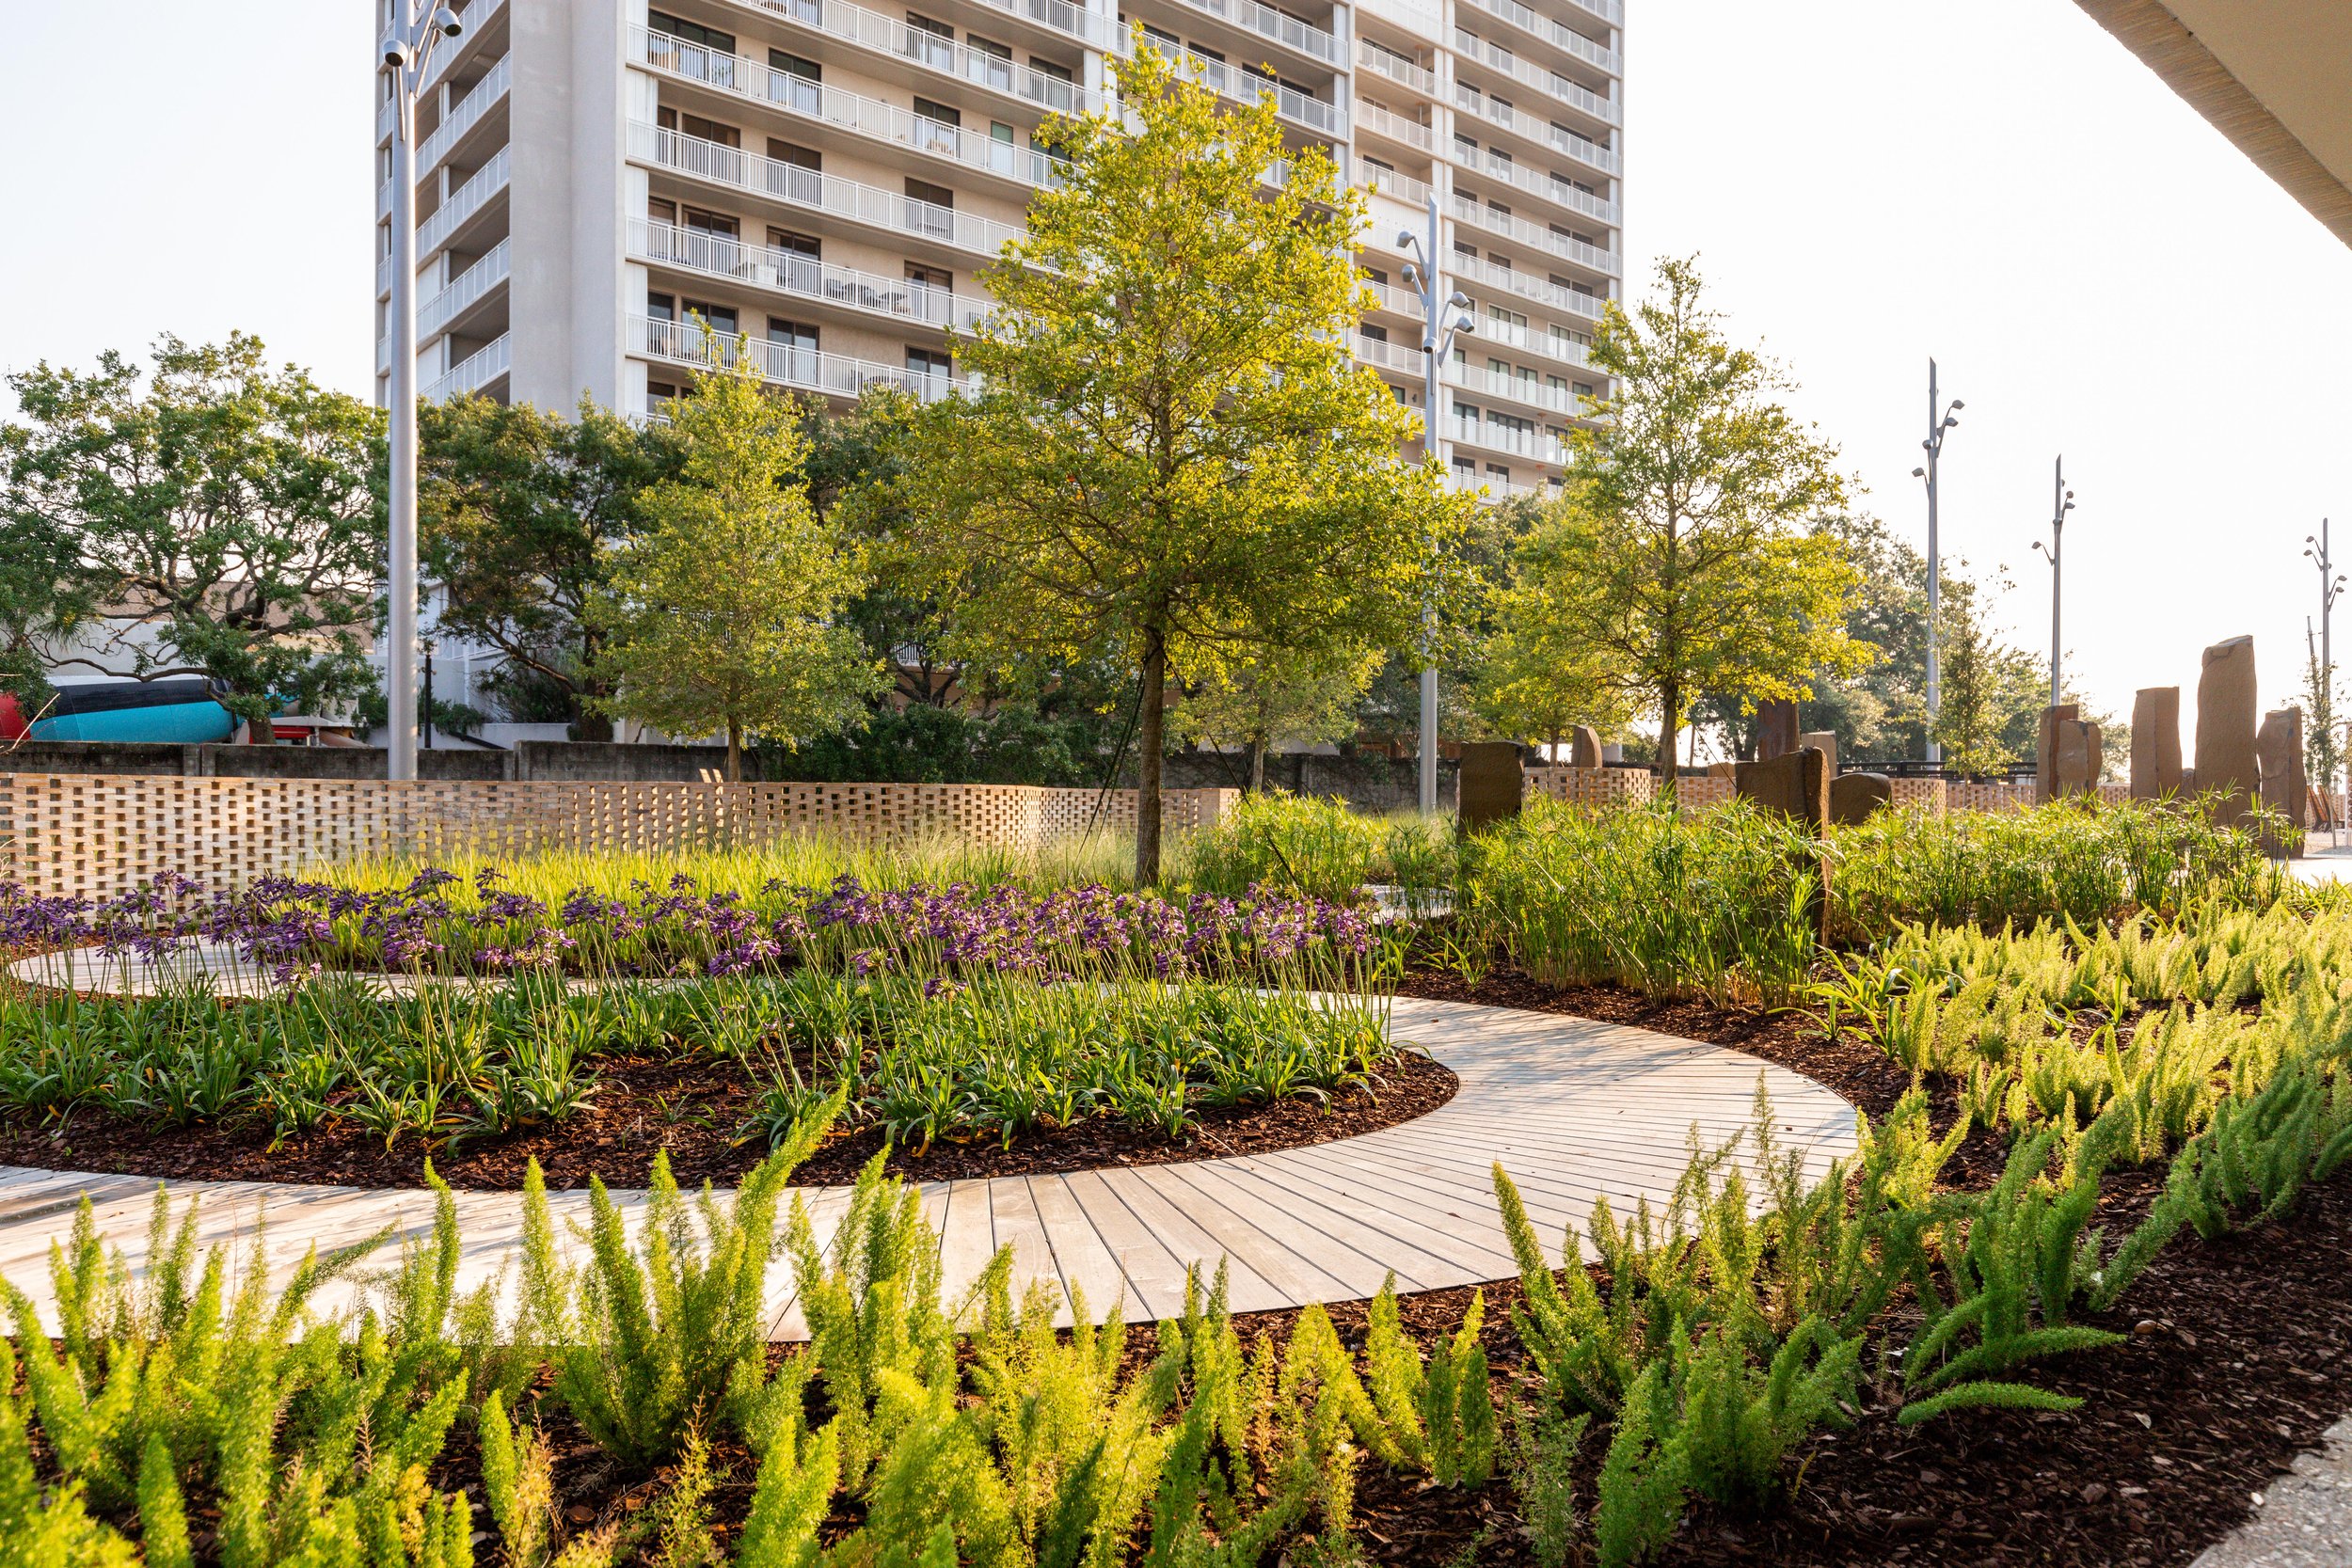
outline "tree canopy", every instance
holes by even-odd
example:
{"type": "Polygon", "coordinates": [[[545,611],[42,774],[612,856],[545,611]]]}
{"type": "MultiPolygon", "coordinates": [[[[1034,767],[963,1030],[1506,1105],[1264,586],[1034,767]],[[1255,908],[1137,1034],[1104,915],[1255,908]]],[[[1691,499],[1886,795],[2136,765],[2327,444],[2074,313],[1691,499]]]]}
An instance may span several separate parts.
{"type": "Polygon", "coordinates": [[[373,620],[385,540],[383,415],[354,398],[321,388],[296,367],[270,368],[260,340],[235,333],[223,344],[195,346],[167,334],[155,345],[149,372],[111,350],[87,375],[44,363],[8,377],[24,419],[0,428],[0,531],[13,558],[0,576],[0,630],[23,662],[40,637],[108,626],[93,653],[64,655],[58,666],[143,678],[199,673],[225,684],[230,711],[259,721],[291,704],[304,708],[349,700],[369,685],[361,641],[373,620]]]}
{"type": "Polygon", "coordinates": [[[749,360],[698,373],[692,392],[672,404],[673,433],[683,457],[678,474],[649,486],[640,499],[645,529],[605,546],[608,585],[589,594],[589,612],[612,631],[596,669],[613,693],[596,700],[604,710],[685,736],[725,732],[728,779],[739,780],[744,738],[753,730],[783,744],[840,729],[863,716],[862,700],[882,678],[840,613],[861,580],[854,546],[835,528],[819,520],[807,499],[803,467],[809,447],[801,411],[791,400],[769,395],[749,360]]]}
{"type": "Polygon", "coordinates": [[[955,348],[977,390],[929,406],[913,425],[914,461],[891,492],[920,536],[914,548],[933,579],[955,585],[947,647],[961,660],[1073,665],[1107,656],[1138,672],[1139,877],[1158,876],[1161,762],[1169,679],[1212,683],[1271,646],[1297,652],[1410,644],[1436,578],[1431,568],[1468,508],[1432,467],[1404,465],[1397,450],[1414,422],[1375,375],[1352,362],[1347,340],[1367,299],[1351,257],[1363,209],[1322,149],[1286,150],[1270,102],[1235,114],[1146,44],[1119,68],[1122,113],[1052,119],[1042,133],[1071,163],[1065,180],[1032,201],[1028,229],[988,277],[1000,307],[955,348]]]}
{"type": "Polygon", "coordinates": [[[1836,454],[1774,400],[1788,385],[1775,367],[1753,351],[1731,345],[1701,301],[1701,277],[1692,261],[1662,262],[1657,294],[1629,314],[1613,303],[1596,338],[1591,360],[1615,381],[1613,394],[1591,404],[1598,424],[1575,434],[1576,459],[1560,502],[1525,548],[1532,590],[1545,594],[1559,641],[1623,700],[1661,713],[1661,765],[1671,788],[1678,732],[1696,699],[1714,691],[1746,702],[1807,696],[1816,672],[1856,673],[1870,657],[1845,626],[1856,575],[1835,542],[1804,525],[1842,503],[1844,484],[1833,467],[1836,454]]]}
{"type": "Polygon", "coordinates": [[[479,396],[420,408],[420,519],[424,573],[445,592],[437,623],[444,630],[497,649],[507,660],[506,685],[558,694],[566,718],[582,721],[584,738],[597,738],[609,721],[593,705],[611,694],[598,659],[612,632],[594,612],[612,548],[646,525],[643,498],[650,486],[678,474],[680,446],[665,427],[634,423],[584,400],[572,420],[526,405],[502,406],[479,396]]]}

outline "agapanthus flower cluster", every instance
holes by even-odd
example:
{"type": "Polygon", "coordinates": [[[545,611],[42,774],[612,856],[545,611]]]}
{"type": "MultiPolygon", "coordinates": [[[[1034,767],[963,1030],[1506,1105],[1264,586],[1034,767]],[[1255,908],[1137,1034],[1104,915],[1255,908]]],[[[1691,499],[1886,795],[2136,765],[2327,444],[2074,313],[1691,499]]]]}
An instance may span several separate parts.
{"type": "Polygon", "coordinates": [[[169,875],[136,892],[103,900],[46,897],[0,882],[0,947],[19,951],[90,945],[152,958],[195,940],[225,945],[286,981],[322,967],[458,974],[539,970],[616,975],[731,975],[811,967],[863,975],[889,972],[956,980],[989,974],[1085,979],[1313,971],[1326,982],[1358,973],[1376,944],[1366,913],[1351,906],[1254,887],[1241,899],[1198,895],[1180,899],[1089,884],[1037,893],[1012,884],[868,888],[849,876],[817,890],[770,883],[749,897],[732,889],[707,889],[682,872],[660,885],[636,880],[622,896],[580,887],[553,905],[510,889],[497,867],[484,867],[470,880],[430,867],[399,885],[369,891],[287,877],[262,878],[233,893],[210,894],[190,879],[169,875]]]}

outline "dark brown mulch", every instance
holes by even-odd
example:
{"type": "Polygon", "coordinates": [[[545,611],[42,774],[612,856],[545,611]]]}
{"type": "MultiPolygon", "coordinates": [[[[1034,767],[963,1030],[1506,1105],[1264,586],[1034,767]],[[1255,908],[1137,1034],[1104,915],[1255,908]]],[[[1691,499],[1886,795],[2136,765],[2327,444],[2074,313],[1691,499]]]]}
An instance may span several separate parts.
{"type": "MultiPolygon", "coordinates": [[[[160,1132],[151,1123],[80,1114],[59,1128],[0,1124],[0,1163],[164,1177],[388,1186],[420,1185],[426,1157],[452,1188],[508,1191],[521,1186],[529,1160],[537,1158],[551,1189],[583,1187],[594,1176],[612,1185],[642,1186],[656,1150],[665,1150],[681,1184],[732,1183],[767,1153],[764,1141],[738,1144],[752,1098],[742,1073],[707,1060],[616,1055],[598,1059],[598,1095],[572,1118],[498,1137],[464,1138],[431,1150],[410,1134],[388,1150],[381,1137],[344,1123],[324,1127],[271,1151],[266,1128],[214,1124],[160,1132]]],[[[1009,1149],[993,1143],[935,1144],[923,1154],[894,1150],[886,1169],[915,1181],[1066,1172],[1106,1166],[1153,1164],[1302,1147],[1378,1130],[1427,1114],[1451,1100],[1459,1086],[1454,1073],[1422,1055],[1406,1051],[1380,1067],[1372,1088],[1344,1091],[1327,1102],[1303,1095],[1258,1106],[1200,1109],[1187,1134],[1175,1138],[1108,1117],[1022,1134],[1009,1149]]],[[[803,1184],[848,1183],[884,1144],[880,1129],[866,1129],[829,1140],[794,1176],[803,1184]]]]}

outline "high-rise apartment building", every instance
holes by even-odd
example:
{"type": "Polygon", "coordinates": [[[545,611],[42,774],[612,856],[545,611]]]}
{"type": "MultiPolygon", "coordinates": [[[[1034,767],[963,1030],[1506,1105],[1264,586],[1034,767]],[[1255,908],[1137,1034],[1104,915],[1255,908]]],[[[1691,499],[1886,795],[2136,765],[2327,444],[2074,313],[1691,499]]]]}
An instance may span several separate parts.
{"type": "Polygon", "coordinates": [[[1601,309],[1621,286],[1621,0],[1325,0],[1279,9],[1255,0],[1128,0],[1125,9],[1057,0],[469,0],[463,39],[442,49],[418,129],[419,387],[434,399],[471,391],[567,410],[584,395],[628,414],[653,413],[681,387],[701,349],[694,316],[737,335],[774,383],[845,402],[879,380],[946,396],[960,384],[949,336],[988,308],[980,277],[1057,167],[1035,135],[1045,116],[1102,108],[1136,26],[1233,102],[1272,100],[1294,145],[1327,147],[1346,177],[1373,192],[1360,256],[1380,302],[1360,325],[1357,350],[1418,409],[1423,386],[1418,304],[1401,286],[1400,230],[1421,230],[1436,196],[1446,284],[1470,296],[1476,325],[1443,368],[1440,431],[1456,471],[1505,496],[1554,480],[1581,394],[1600,389],[1585,352],[1601,309]]]}

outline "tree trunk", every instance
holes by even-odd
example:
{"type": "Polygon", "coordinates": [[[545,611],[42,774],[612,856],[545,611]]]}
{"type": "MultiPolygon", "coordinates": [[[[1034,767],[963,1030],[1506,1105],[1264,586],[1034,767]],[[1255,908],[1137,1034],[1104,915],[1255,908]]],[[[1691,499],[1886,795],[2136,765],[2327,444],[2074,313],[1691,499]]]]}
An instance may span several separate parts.
{"type": "Polygon", "coordinates": [[[1136,878],[1139,886],[1148,887],[1157,883],[1161,861],[1161,821],[1167,656],[1164,633],[1155,626],[1145,630],[1141,670],[1136,817],[1136,878]]]}
{"type": "Polygon", "coordinates": [[[741,783],[742,743],[742,730],[740,724],[731,720],[727,725],[727,752],[725,769],[725,781],[732,784],[741,783]]]}
{"type": "Polygon", "coordinates": [[[1679,683],[1670,680],[1661,687],[1661,721],[1659,768],[1661,775],[1661,797],[1672,801],[1677,798],[1678,778],[1676,752],[1678,736],[1678,720],[1681,692],[1679,683]]]}
{"type": "Polygon", "coordinates": [[[1265,768],[1267,746],[1263,736],[1251,736],[1249,747],[1248,792],[1254,795],[1263,793],[1265,785],[1265,768]]]}

